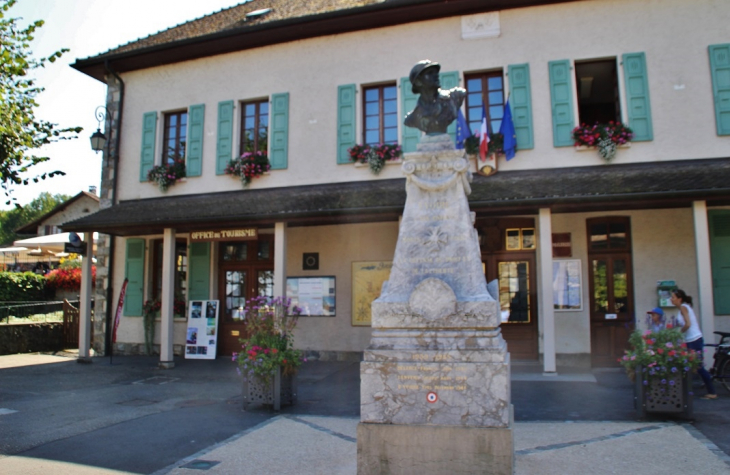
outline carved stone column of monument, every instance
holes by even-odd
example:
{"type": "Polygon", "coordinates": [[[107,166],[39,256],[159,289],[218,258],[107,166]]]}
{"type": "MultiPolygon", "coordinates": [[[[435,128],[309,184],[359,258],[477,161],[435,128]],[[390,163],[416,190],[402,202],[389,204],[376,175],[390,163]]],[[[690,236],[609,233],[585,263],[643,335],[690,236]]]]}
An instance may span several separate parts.
{"type": "Polygon", "coordinates": [[[471,175],[462,151],[455,150],[449,135],[423,136],[417,152],[406,154],[402,168],[406,178],[407,197],[389,281],[384,284],[381,295],[372,305],[372,338],[361,365],[361,422],[358,428],[358,474],[395,473],[441,474],[446,473],[513,473],[514,457],[510,395],[510,363],[505,341],[501,337],[499,305],[487,291],[477,234],[467,200],[471,175]]]}

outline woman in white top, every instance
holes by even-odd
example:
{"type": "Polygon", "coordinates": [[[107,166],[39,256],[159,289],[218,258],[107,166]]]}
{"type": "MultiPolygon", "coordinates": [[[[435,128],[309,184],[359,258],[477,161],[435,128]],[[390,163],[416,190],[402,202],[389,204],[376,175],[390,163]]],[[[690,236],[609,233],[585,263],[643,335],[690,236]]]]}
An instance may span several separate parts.
{"type": "Polygon", "coordinates": [[[716,399],[717,397],[712,380],[712,377],[704,367],[703,362],[703,350],[704,344],[703,335],[699,327],[697,319],[692,307],[692,298],[686,294],[683,290],[677,289],[672,292],[671,299],[671,303],[680,309],[677,317],[687,348],[696,351],[700,359],[700,365],[698,372],[702,378],[707,390],[707,394],[700,399],[716,399]]]}

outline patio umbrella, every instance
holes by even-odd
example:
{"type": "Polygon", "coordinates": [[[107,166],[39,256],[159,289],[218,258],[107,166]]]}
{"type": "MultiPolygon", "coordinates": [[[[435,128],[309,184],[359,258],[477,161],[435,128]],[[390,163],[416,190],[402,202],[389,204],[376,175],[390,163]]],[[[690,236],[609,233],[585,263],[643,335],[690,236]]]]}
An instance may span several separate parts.
{"type": "MultiPolygon", "coordinates": [[[[59,253],[64,252],[64,245],[70,241],[69,237],[71,233],[65,232],[67,233],[62,233],[40,236],[14,241],[13,245],[18,246],[38,249],[55,253],[59,253]]],[[[98,233],[93,233],[93,239],[95,243],[98,239],[98,233]]],[[[80,235],[80,236],[83,241],[83,235],[80,235]]]]}

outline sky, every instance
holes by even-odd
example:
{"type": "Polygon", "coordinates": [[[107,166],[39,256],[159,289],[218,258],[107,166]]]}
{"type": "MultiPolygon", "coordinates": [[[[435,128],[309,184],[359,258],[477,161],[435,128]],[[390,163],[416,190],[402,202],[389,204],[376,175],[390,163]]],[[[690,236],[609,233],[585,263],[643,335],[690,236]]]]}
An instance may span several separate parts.
{"type": "MultiPolygon", "coordinates": [[[[31,73],[38,85],[47,89],[35,98],[39,105],[35,112],[36,117],[57,124],[60,128],[80,126],[84,128],[77,139],[55,143],[41,149],[36,155],[52,157],[49,162],[31,167],[28,176],[34,176],[40,173],[58,170],[66,171],[66,176],[58,176],[24,186],[13,187],[13,195],[21,206],[29,203],[42,192],[59,193],[73,196],[82,191],[89,191],[90,186],[100,187],[101,153],[97,154],[91,150],[89,138],[99,125],[95,116],[95,109],[106,102],[106,88],[104,84],[81,73],[69,66],[78,59],[84,59],[177,25],[240,3],[245,0],[20,0],[5,14],[9,18],[23,18],[18,22],[23,26],[40,19],[46,22],[36,33],[31,46],[32,56],[36,58],[45,57],[62,48],[71,49],[57,61],[31,73]]],[[[5,205],[6,199],[0,195],[0,209],[10,209],[13,205],[5,205]]]]}

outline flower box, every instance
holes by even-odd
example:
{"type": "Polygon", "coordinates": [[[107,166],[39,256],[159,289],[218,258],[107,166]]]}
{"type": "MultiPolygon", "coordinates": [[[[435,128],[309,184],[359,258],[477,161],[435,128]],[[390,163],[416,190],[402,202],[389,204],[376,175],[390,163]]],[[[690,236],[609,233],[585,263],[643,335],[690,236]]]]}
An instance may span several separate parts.
{"type": "Polygon", "coordinates": [[[655,377],[645,378],[643,367],[639,366],[636,370],[634,381],[635,385],[634,398],[635,407],[638,417],[643,418],[652,413],[674,413],[679,414],[688,419],[693,416],[693,400],[691,392],[692,384],[692,372],[680,372],[673,376],[665,378],[655,377]]]}
{"type": "Polygon", "coordinates": [[[292,405],[296,403],[297,395],[295,378],[294,374],[282,375],[281,368],[278,368],[272,378],[265,378],[253,377],[244,379],[243,384],[243,410],[247,410],[251,404],[260,404],[272,406],[274,411],[279,411],[282,405],[292,405]]]}

